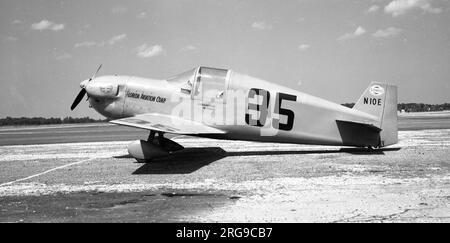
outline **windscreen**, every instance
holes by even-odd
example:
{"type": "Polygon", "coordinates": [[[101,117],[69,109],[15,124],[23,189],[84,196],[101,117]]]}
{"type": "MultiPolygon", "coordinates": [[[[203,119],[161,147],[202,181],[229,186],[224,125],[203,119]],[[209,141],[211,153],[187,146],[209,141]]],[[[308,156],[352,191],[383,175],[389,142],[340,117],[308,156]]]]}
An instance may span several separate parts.
{"type": "Polygon", "coordinates": [[[196,72],[196,68],[189,70],[177,75],[171,77],[167,79],[168,82],[180,87],[180,90],[182,93],[189,94],[191,93],[193,87],[195,72],[196,72]]]}
{"type": "Polygon", "coordinates": [[[184,83],[188,81],[193,82],[193,80],[196,70],[196,68],[189,70],[184,72],[180,74],[178,74],[167,79],[168,82],[177,83],[184,83]]]}

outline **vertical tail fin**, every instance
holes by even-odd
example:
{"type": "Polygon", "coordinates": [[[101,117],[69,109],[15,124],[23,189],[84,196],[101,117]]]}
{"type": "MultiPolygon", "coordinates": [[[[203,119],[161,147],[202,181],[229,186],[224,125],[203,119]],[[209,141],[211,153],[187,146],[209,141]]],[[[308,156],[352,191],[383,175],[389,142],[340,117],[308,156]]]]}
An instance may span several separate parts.
{"type": "Polygon", "coordinates": [[[398,141],[397,114],[397,87],[395,86],[384,83],[372,82],[359,99],[353,108],[353,109],[364,112],[379,118],[378,123],[373,125],[381,128],[379,146],[382,147],[397,143],[398,141]]]}

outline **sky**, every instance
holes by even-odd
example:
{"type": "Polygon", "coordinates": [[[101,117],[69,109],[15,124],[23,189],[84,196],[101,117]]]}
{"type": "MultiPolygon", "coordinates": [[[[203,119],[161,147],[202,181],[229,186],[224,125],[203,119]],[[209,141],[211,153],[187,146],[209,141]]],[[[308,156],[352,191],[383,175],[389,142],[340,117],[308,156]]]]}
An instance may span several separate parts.
{"type": "Polygon", "coordinates": [[[80,89],[79,82],[92,76],[100,63],[104,65],[99,75],[131,75],[152,78],[166,78],[201,65],[220,68],[227,68],[339,103],[355,102],[371,81],[388,82],[399,86],[399,102],[445,103],[450,101],[450,0],[314,0],[137,0],[129,1],[109,0],[0,0],[0,117],[12,116],[77,117],[87,116],[102,118],[83,101],[74,111],[70,111],[70,106],[80,89]]]}

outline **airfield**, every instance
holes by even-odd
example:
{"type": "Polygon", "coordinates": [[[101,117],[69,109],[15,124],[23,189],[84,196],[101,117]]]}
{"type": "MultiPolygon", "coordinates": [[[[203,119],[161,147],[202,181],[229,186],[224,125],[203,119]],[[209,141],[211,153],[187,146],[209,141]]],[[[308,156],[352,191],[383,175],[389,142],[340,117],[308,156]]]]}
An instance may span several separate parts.
{"type": "Polygon", "coordinates": [[[0,128],[0,222],[450,222],[450,113],[403,114],[399,119],[399,143],[375,152],[354,148],[340,147],[229,141],[175,135],[173,139],[187,149],[150,163],[139,163],[128,155],[126,147],[132,140],[146,139],[148,131],[107,124],[61,125],[0,128]]]}

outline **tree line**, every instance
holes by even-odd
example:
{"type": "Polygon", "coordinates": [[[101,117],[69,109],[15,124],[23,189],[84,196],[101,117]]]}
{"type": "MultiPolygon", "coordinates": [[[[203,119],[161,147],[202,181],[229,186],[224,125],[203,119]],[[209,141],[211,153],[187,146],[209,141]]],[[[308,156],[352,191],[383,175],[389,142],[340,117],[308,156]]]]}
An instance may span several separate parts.
{"type": "Polygon", "coordinates": [[[14,118],[12,117],[0,118],[0,126],[15,125],[36,125],[59,124],[64,124],[83,123],[87,123],[106,122],[110,120],[108,119],[94,119],[87,117],[77,118],[71,117],[70,116],[62,119],[60,118],[56,118],[50,117],[52,118],[36,117],[26,117],[14,118]]]}
{"type": "MultiPolygon", "coordinates": [[[[414,103],[400,103],[396,106],[398,111],[413,112],[420,112],[435,111],[439,111],[450,110],[450,103],[438,104],[434,104],[414,103]]],[[[355,103],[345,103],[341,105],[351,108],[353,107],[355,103]]]]}

